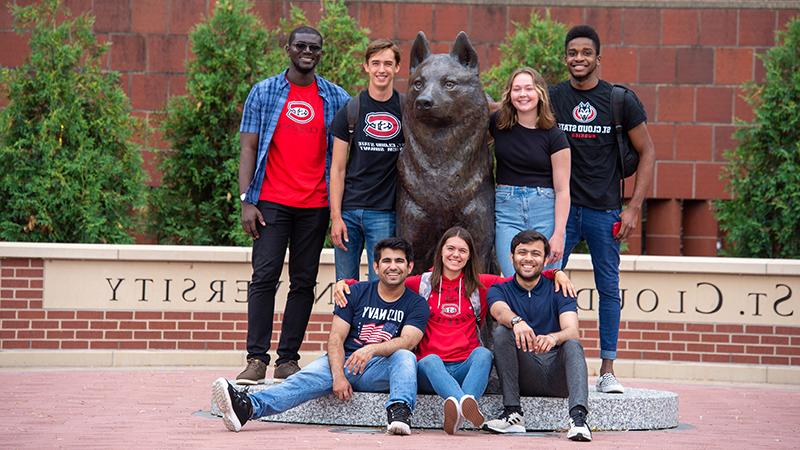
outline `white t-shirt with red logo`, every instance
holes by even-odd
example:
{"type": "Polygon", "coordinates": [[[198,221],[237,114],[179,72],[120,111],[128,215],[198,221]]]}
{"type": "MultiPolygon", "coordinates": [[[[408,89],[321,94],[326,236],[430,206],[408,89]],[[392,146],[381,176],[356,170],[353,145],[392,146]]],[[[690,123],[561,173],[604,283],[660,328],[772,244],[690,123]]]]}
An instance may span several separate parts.
{"type": "MultiPolygon", "coordinates": [[[[342,205],[342,210],[357,209],[365,209],[385,211],[393,211],[395,207],[395,199],[397,172],[396,167],[397,159],[404,146],[404,136],[402,128],[400,98],[396,90],[388,101],[382,102],[373,99],[364,91],[359,94],[359,112],[354,133],[353,146],[350,150],[347,164],[342,205]]],[[[334,136],[345,141],[350,141],[350,137],[347,116],[347,106],[338,111],[331,125],[334,136]]]]}
{"type": "Polygon", "coordinates": [[[267,158],[265,176],[259,199],[293,207],[315,208],[328,206],[327,190],[325,180],[326,149],[327,140],[324,120],[323,101],[319,95],[316,82],[304,87],[290,83],[290,91],[270,143],[267,158]]]}

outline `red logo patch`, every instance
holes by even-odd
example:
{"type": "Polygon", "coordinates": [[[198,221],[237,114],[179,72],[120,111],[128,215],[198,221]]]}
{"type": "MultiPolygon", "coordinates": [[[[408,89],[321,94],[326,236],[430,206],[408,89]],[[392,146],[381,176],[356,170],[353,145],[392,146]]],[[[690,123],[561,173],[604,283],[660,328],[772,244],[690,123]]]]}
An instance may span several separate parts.
{"type": "Polygon", "coordinates": [[[393,138],[398,135],[401,129],[400,121],[394,116],[388,113],[383,112],[381,113],[369,113],[365,118],[366,125],[364,131],[366,134],[374,138],[382,140],[388,140],[393,138]]]}
{"type": "Polygon", "coordinates": [[[311,121],[314,117],[314,110],[309,103],[301,101],[292,101],[288,103],[286,115],[289,119],[301,124],[305,124],[311,121]]]}

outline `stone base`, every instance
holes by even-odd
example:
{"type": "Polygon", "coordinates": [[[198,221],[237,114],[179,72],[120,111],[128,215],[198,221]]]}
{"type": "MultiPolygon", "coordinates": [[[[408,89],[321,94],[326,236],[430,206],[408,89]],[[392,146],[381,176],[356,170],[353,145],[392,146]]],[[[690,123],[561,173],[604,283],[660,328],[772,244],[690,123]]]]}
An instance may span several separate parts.
{"type": "MultiPolygon", "coordinates": [[[[594,387],[589,386],[589,415],[587,420],[593,430],[605,431],[648,430],[678,427],[678,396],[674,392],[627,388],[625,394],[606,394],[597,392],[594,387]]],[[[259,418],[263,421],[328,425],[372,426],[381,427],[386,425],[386,412],[383,406],[388,397],[386,393],[355,393],[350,401],[343,402],[330,395],[307,402],[281,414],[259,418]]],[[[520,402],[524,412],[526,430],[533,431],[567,430],[569,424],[567,399],[544,397],[523,397],[520,402]]],[[[441,428],[443,420],[442,399],[435,395],[417,395],[417,402],[412,418],[412,428],[441,428]]],[[[479,400],[481,410],[488,419],[497,417],[503,409],[500,395],[486,395],[479,400]]],[[[251,393],[268,388],[273,382],[267,379],[267,383],[248,387],[251,393]]],[[[212,403],[211,414],[220,415],[219,411],[212,403]]],[[[466,427],[472,426],[467,422],[466,427]]]]}

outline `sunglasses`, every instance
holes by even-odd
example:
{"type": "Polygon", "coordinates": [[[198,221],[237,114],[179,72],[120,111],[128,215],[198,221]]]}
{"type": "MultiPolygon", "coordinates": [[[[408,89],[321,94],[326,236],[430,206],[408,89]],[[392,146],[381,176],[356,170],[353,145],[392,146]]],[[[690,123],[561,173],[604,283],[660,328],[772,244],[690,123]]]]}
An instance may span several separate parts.
{"type": "Polygon", "coordinates": [[[298,51],[303,52],[307,50],[308,50],[313,53],[319,53],[322,49],[322,47],[318,45],[314,44],[308,44],[301,42],[296,43],[292,44],[294,48],[298,51]]]}

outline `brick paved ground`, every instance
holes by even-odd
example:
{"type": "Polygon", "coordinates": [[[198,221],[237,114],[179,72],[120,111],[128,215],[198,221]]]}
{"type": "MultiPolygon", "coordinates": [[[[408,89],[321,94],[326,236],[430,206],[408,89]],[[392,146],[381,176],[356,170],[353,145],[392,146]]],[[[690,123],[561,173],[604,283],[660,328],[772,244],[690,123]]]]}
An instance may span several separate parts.
{"type": "Polygon", "coordinates": [[[0,402],[0,448],[103,448],[224,448],[269,449],[345,448],[349,450],[366,448],[443,449],[457,446],[461,449],[482,448],[563,448],[583,445],[595,448],[711,448],[800,448],[800,387],[730,384],[704,384],[625,380],[629,386],[675,391],[680,395],[680,427],[676,430],[640,432],[596,432],[592,444],[571,443],[561,433],[532,433],[527,436],[496,436],[475,432],[464,432],[453,438],[437,430],[416,431],[409,437],[388,436],[370,429],[349,430],[335,427],[251,422],[238,434],[227,432],[220,419],[208,417],[211,382],[218,376],[235,376],[237,368],[208,369],[187,368],[183,369],[0,369],[0,402]]]}

